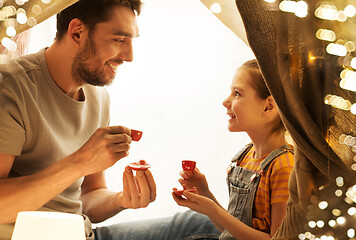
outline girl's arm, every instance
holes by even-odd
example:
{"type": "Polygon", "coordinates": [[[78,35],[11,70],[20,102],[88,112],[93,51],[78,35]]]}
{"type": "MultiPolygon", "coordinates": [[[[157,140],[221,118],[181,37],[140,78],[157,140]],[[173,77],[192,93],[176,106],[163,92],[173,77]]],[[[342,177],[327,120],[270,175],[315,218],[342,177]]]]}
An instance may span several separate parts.
{"type": "Polygon", "coordinates": [[[225,210],[219,206],[212,200],[206,197],[202,196],[186,191],[184,191],[184,195],[186,199],[181,197],[173,196],[178,205],[188,207],[192,210],[199,212],[208,216],[214,224],[220,231],[225,229],[233,235],[237,239],[249,240],[253,240],[260,239],[258,240],[270,239],[275,233],[279,227],[285,215],[286,209],[286,203],[278,203],[272,204],[271,209],[271,233],[266,233],[252,228],[246,225],[231,215],[225,210]]]}

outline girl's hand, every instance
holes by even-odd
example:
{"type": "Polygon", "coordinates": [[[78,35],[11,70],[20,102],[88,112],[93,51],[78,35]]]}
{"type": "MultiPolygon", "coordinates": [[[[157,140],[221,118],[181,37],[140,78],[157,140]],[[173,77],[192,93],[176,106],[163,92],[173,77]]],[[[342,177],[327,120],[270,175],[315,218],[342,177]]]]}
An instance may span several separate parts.
{"type": "Polygon", "coordinates": [[[199,171],[200,170],[196,168],[192,171],[181,171],[180,174],[181,178],[178,179],[179,183],[182,185],[183,189],[189,189],[196,188],[199,194],[204,196],[208,196],[210,193],[207,181],[204,174],[199,171]]]}
{"type": "Polygon", "coordinates": [[[199,195],[198,194],[197,192],[187,190],[182,193],[184,197],[180,196],[175,195],[177,194],[172,193],[172,195],[174,199],[179,206],[182,206],[187,207],[194,211],[201,213],[208,216],[208,217],[212,217],[216,211],[220,208],[214,201],[207,197],[199,195]]]}

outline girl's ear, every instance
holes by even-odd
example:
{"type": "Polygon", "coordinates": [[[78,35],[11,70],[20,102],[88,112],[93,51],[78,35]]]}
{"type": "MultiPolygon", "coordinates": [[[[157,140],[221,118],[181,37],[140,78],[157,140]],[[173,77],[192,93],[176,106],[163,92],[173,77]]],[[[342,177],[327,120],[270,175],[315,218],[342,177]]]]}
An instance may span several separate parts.
{"type": "Polygon", "coordinates": [[[268,112],[275,111],[277,110],[277,106],[275,101],[273,97],[272,96],[268,96],[265,101],[265,105],[264,112],[268,112]]]}
{"type": "Polygon", "coordinates": [[[85,29],[85,27],[82,21],[77,18],[73,18],[75,19],[72,19],[68,26],[67,37],[71,40],[73,44],[78,45],[79,45],[83,38],[83,34],[85,29]]]}

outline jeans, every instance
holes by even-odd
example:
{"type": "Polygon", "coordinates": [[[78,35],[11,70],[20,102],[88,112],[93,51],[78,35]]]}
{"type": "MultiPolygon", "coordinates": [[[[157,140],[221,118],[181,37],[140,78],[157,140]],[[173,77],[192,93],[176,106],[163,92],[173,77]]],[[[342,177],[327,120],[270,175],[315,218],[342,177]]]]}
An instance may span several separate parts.
{"type": "Polygon", "coordinates": [[[149,220],[143,220],[135,222],[126,222],[103,227],[98,227],[94,230],[95,236],[95,240],[192,240],[197,239],[204,240],[202,239],[210,240],[219,239],[220,233],[211,222],[207,216],[189,210],[182,213],[178,213],[172,217],[149,220]]]}

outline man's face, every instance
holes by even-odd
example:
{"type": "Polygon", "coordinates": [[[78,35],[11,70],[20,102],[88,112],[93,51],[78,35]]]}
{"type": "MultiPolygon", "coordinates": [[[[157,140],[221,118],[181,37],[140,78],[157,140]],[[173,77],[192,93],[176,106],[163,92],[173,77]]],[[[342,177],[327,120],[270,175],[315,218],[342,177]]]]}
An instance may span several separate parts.
{"type": "Polygon", "coordinates": [[[138,34],[138,30],[136,21],[136,17],[132,10],[126,7],[116,7],[112,10],[110,19],[108,21],[96,24],[96,25],[91,34],[88,34],[84,44],[81,46],[76,55],[72,67],[72,75],[75,80],[82,84],[86,83],[97,86],[102,86],[110,84],[115,77],[118,66],[124,62],[133,60],[132,41],[138,34]]]}

